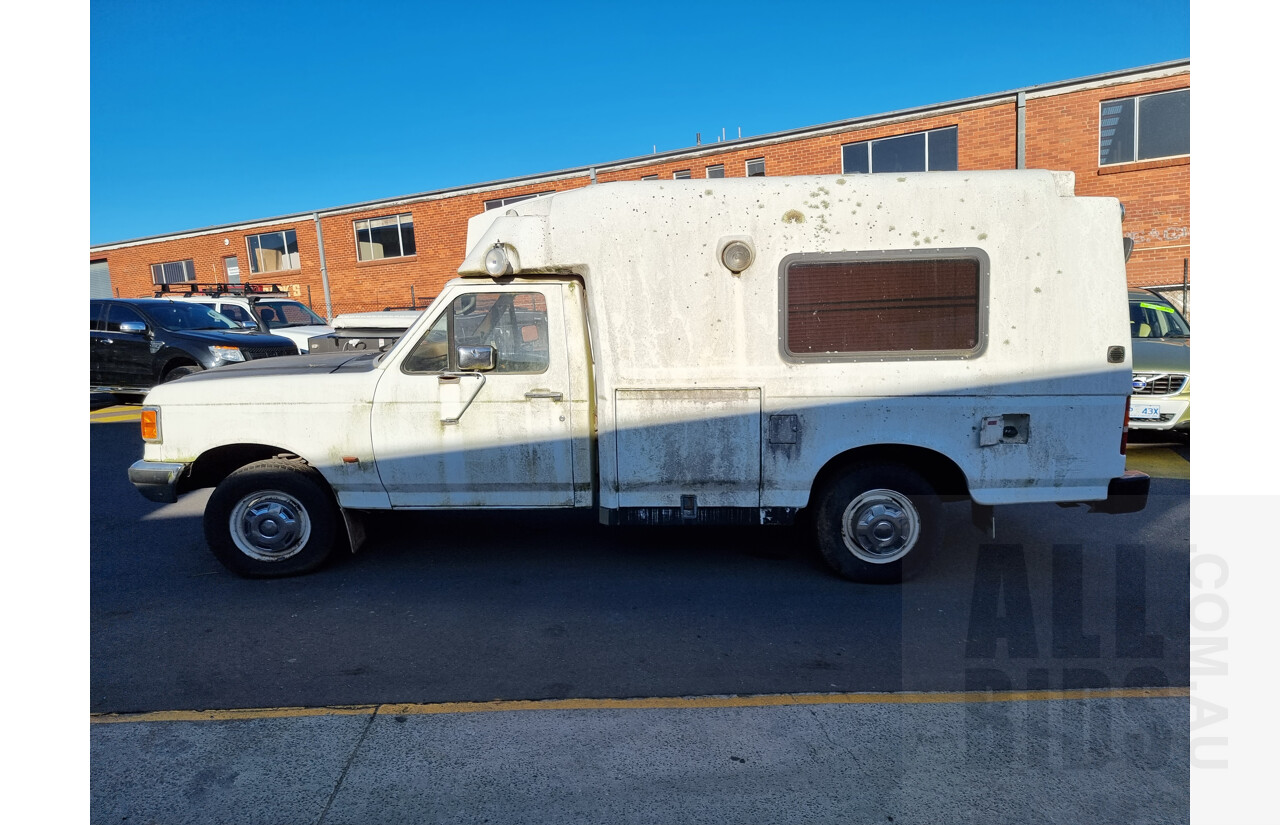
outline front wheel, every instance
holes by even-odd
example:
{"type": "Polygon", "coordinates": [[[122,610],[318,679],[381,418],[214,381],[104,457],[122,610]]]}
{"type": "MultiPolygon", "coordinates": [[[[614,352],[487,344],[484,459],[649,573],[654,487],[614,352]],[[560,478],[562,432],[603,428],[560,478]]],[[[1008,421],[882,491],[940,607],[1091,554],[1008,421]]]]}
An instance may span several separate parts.
{"type": "Polygon", "coordinates": [[[316,470],[298,461],[271,459],[250,464],[233,472],[216,487],[207,504],[204,516],[204,529],[207,543],[217,559],[236,574],[249,577],[276,577],[294,575],[317,569],[330,555],[337,539],[337,507],[316,470]]]}
{"type": "Polygon", "coordinates": [[[868,465],[855,465],[827,486],[821,495],[814,517],[818,545],[822,555],[831,568],[845,578],[865,583],[897,583],[909,578],[919,572],[940,540],[941,502],[932,485],[916,471],[903,465],[868,465]]]}
{"type": "Polygon", "coordinates": [[[202,371],[202,367],[195,365],[183,365],[171,369],[165,373],[161,380],[161,384],[176,380],[185,376],[197,373],[202,371]]]}

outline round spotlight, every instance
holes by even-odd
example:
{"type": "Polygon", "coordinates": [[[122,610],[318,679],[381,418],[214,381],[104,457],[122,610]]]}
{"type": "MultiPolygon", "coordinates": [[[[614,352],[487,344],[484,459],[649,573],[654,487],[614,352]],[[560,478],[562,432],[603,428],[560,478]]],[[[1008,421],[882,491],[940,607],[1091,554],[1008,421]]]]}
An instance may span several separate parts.
{"type": "Polygon", "coordinates": [[[486,256],[485,261],[486,270],[491,276],[498,277],[512,273],[511,263],[505,247],[501,244],[496,244],[489,251],[486,256]]]}
{"type": "Polygon", "coordinates": [[[750,244],[743,241],[732,241],[725,246],[721,254],[722,263],[731,271],[735,273],[740,273],[750,266],[754,259],[754,252],[750,244]]]}

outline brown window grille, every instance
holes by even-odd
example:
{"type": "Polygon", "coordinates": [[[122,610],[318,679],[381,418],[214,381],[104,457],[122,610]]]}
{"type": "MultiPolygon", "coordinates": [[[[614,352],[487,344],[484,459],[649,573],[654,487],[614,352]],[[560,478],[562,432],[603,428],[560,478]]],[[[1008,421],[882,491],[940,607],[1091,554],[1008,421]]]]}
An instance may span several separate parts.
{"type": "Polygon", "coordinates": [[[786,269],[786,350],[797,356],[914,351],[972,351],[978,346],[980,261],[970,258],[938,258],[804,262],[792,262],[786,269]]]}

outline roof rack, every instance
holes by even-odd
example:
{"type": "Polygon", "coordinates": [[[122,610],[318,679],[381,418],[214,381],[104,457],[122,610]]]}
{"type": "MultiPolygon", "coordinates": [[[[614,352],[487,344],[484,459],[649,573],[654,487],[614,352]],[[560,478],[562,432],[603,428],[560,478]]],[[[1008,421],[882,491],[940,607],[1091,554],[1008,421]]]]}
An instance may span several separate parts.
{"type": "Polygon", "coordinates": [[[159,285],[154,297],[162,297],[173,294],[184,295],[199,295],[217,297],[224,295],[242,296],[252,298],[279,295],[289,297],[289,291],[278,284],[267,284],[245,283],[235,284],[188,282],[159,285]]]}

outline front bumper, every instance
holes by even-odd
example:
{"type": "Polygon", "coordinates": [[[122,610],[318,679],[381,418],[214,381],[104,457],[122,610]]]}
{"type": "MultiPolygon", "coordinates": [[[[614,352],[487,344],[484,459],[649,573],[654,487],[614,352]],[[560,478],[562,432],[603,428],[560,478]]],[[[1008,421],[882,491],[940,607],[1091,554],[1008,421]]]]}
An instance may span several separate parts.
{"type": "Polygon", "coordinates": [[[142,496],[152,501],[163,503],[172,503],[177,501],[177,483],[189,465],[178,463],[169,463],[140,460],[128,467],[128,478],[142,496]]]}
{"type": "Polygon", "coordinates": [[[1134,430],[1183,430],[1190,428],[1190,404],[1189,397],[1167,396],[1141,396],[1135,395],[1130,398],[1130,410],[1129,429],[1134,430]],[[1144,418],[1136,416],[1143,413],[1153,417],[1144,418]]]}
{"type": "Polygon", "coordinates": [[[1123,476],[1111,479],[1108,485],[1108,494],[1106,500],[1089,503],[1090,511],[1112,514],[1134,513],[1143,510],[1147,503],[1151,479],[1148,474],[1134,470],[1126,470],[1123,476]]]}

